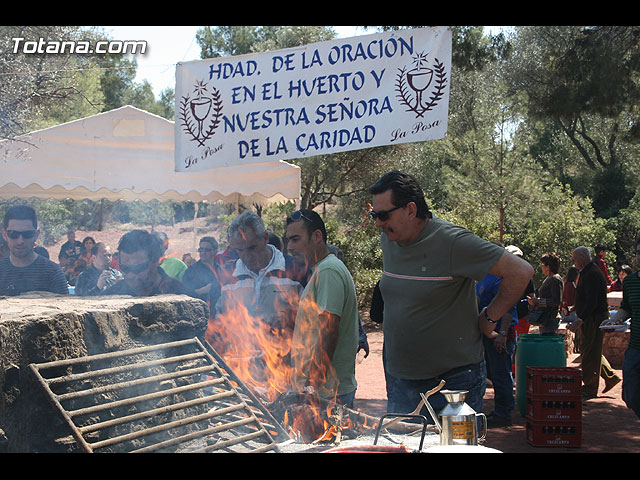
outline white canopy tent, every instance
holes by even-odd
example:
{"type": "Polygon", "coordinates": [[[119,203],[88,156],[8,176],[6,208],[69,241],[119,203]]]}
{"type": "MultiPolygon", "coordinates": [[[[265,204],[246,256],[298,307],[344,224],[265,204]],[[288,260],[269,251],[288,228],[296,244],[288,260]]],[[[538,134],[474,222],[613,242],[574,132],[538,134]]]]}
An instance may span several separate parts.
{"type": "Polygon", "coordinates": [[[30,133],[14,139],[0,142],[0,198],[35,198],[110,200],[205,201],[214,202],[220,200],[230,203],[253,203],[264,205],[292,200],[298,202],[300,195],[300,168],[282,161],[217,168],[194,172],[176,172],[174,157],[174,122],[130,106],[125,106],[114,110],[30,133]]]}

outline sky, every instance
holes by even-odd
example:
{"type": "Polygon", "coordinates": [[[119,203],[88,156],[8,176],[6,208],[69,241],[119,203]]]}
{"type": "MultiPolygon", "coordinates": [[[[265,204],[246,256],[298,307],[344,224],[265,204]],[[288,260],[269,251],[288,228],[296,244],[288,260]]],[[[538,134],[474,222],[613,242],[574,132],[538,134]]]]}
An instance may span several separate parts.
{"type": "MultiPolygon", "coordinates": [[[[195,39],[196,31],[203,27],[195,26],[103,26],[102,28],[110,39],[117,40],[147,40],[147,54],[135,56],[138,63],[136,82],[140,83],[146,79],[151,85],[156,99],[158,99],[161,91],[168,87],[175,88],[175,65],[179,62],[191,61],[200,59],[200,49],[195,39]]],[[[346,38],[359,35],[375,33],[373,30],[367,31],[351,26],[334,26],[339,38],[346,38]]]]}

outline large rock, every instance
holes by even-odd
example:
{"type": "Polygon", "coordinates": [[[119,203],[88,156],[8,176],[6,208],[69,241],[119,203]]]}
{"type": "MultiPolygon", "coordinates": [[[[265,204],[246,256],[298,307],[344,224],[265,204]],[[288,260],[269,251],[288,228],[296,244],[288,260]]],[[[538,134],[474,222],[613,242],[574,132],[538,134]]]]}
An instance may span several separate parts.
{"type": "Polygon", "coordinates": [[[615,369],[621,369],[630,338],[630,330],[628,330],[623,332],[605,331],[603,342],[603,354],[607,359],[612,367],[615,369]]]}
{"type": "Polygon", "coordinates": [[[37,292],[14,297],[0,297],[0,452],[44,452],[56,450],[56,438],[69,433],[60,417],[51,406],[43,390],[37,383],[28,366],[32,363],[41,363],[90,355],[196,337],[203,339],[207,327],[208,307],[204,301],[180,295],[167,295],[141,298],[123,297],[85,297],[63,296],[37,292]]]}

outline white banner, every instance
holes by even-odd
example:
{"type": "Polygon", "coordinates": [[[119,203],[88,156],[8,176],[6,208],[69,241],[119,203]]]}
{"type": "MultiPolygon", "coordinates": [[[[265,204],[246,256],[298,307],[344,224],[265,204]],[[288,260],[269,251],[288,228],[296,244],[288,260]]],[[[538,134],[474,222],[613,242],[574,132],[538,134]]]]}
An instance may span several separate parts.
{"type": "Polygon", "coordinates": [[[292,48],[255,54],[180,63],[176,67],[175,112],[175,171],[192,171],[225,166],[298,158],[393,144],[438,139],[446,135],[451,65],[451,30],[447,27],[395,31],[318,43],[292,48]]]}

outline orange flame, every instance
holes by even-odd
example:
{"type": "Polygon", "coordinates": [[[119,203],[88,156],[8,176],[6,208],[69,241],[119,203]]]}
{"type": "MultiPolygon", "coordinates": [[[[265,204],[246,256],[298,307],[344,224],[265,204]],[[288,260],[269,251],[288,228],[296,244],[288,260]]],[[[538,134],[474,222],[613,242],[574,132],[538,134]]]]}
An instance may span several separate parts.
{"type": "Polygon", "coordinates": [[[222,357],[235,374],[265,399],[271,403],[281,394],[291,391],[292,370],[289,359],[290,345],[290,335],[286,331],[273,329],[268,325],[260,320],[252,317],[245,305],[237,304],[222,317],[210,318],[205,338],[222,357]]]}
{"type": "MultiPolygon", "coordinates": [[[[305,314],[300,317],[294,331],[293,327],[274,328],[252,315],[247,307],[241,304],[235,304],[222,315],[210,318],[205,338],[222,357],[235,374],[258,395],[268,402],[273,402],[285,393],[296,392],[317,394],[331,404],[335,399],[337,380],[330,361],[321,342],[321,322],[317,321],[320,309],[312,300],[304,299],[299,306],[297,298],[287,300],[295,313],[297,308],[302,308],[305,314]]],[[[326,412],[312,401],[284,413],[283,423],[293,436],[313,440],[319,437],[329,439],[335,437],[338,428],[327,423],[332,408],[328,407],[326,412]]],[[[306,399],[313,399],[315,395],[306,395],[306,399]]]]}

